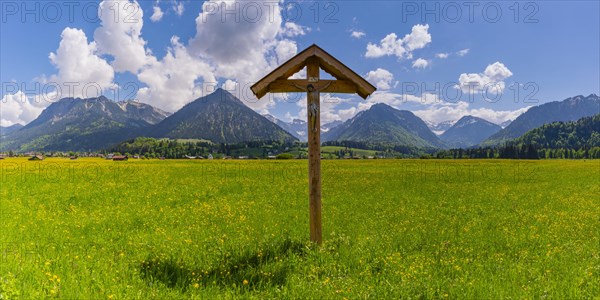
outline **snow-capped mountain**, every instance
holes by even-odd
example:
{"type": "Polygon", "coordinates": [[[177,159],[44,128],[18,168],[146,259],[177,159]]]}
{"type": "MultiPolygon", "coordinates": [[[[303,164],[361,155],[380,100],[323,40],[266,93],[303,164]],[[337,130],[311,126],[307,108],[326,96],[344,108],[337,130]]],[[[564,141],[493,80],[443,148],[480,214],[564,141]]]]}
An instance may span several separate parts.
{"type": "Polygon", "coordinates": [[[497,125],[501,126],[499,127],[505,128],[511,124],[513,120],[508,120],[503,122],[497,125]]]}
{"type": "Polygon", "coordinates": [[[442,134],[456,123],[456,120],[447,120],[449,121],[445,121],[437,123],[429,121],[424,121],[432,132],[433,132],[438,136],[442,134]]]}

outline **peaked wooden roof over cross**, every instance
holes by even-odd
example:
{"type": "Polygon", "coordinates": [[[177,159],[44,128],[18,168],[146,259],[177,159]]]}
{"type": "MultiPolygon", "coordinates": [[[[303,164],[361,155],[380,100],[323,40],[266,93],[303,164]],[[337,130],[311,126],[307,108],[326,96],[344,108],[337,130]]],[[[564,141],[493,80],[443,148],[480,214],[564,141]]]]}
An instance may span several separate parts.
{"type": "Polygon", "coordinates": [[[377,89],[363,78],[317,45],[314,44],[309,47],[284,63],[253,85],[251,89],[256,96],[260,99],[269,92],[275,93],[282,92],[306,92],[306,88],[310,84],[320,92],[331,93],[356,93],[365,99],[377,89]],[[315,57],[321,69],[335,77],[337,80],[301,79],[288,79],[289,77],[303,69],[307,64],[307,60],[315,57]]]}

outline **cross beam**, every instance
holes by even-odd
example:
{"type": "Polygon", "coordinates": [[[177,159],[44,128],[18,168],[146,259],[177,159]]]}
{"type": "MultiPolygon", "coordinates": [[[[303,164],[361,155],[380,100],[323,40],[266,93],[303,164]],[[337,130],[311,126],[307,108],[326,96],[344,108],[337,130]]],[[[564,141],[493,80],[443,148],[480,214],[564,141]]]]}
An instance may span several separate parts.
{"type": "Polygon", "coordinates": [[[269,90],[274,93],[303,92],[307,92],[310,84],[312,88],[322,93],[349,93],[353,94],[357,92],[357,86],[350,82],[343,80],[322,80],[314,81],[314,77],[313,80],[303,79],[284,79],[275,81],[269,85],[269,90]]]}

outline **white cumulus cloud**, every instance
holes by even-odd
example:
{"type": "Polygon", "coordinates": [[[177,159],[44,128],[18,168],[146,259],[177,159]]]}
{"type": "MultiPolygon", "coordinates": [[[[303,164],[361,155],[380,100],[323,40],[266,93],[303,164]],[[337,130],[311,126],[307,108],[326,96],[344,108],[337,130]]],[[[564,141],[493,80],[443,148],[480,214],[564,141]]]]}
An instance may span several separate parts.
{"type": "Polygon", "coordinates": [[[158,22],[163,18],[164,14],[164,13],[160,7],[158,6],[154,6],[153,9],[153,13],[150,19],[153,22],[158,22]]]}
{"type": "Polygon", "coordinates": [[[209,58],[217,67],[218,76],[237,79],[241,81],[248,81],[260,79],[264,72],[269,67],[269,63],[265,57],[276,46],[277,40],[277,35],[280,30],[282,19],[278,9],[271,17],[262,17],[253,22],[242,17],[238,22],[233,16],[223,20],[221,13],[222,8],[234,12],[238,7],[241,11],[248,2],[244,1],[206,1],[200,14],[196,19],[196,35],[190,42],[190,49],[194,54],[209,58]]]}
{"type": "Polygon", "coordinates": [[[462,73],[459,77],[459,87],[463,92],[470,93],[479,93],[483,92],[497,94],[503,92],[505,87],[505,79],[512,76],[513,74],[505,65],[499,62],[496,62],[487,66],[483,73],[462,73]]]}
{"type": "Polygon", "coordinates": [[[463,49],[456,52],[457,55],[460,56],[464,56],[468,54],[470,50],[469,48],[465,48],[467,49],[463,49]]]}
{"type": "Polygon", "coordinates": [[[107,0],[101,2],[99,6],[99,17],[101,21],[101,26],[94,31],[94,39],[101,53],[111,55],[114,59],[111,64],[116,72],[121,72],[128,71],[134,74],[143,66],[148,63],[148,59],[145,48],[146,42],[141,36],[143,24],[143,11],[140,7],[137,1],[121,1],[107,0]]]}
{"type": "Polygon", "coordinates": [[[185,8],[183,2],[180,1],[180,2],[175,1],[173,5],[173,10],[178,16],[182,16],[184,12],[185,8]]]}
{"type": "Polygon", "coordinates": [[[383,90],[387,90],[392,88],[394,84],[394,75],[390,71],[381,68],[377,68],[376,70],[369,71],[366,75],[366,80],[374,84],[378,89],[383,90]]]}
{"type": "Polygon", "coordinates": [[[141,71],[138,75],[138,79],[148,87],[141,88],[138,92],[138,97],[139,101],[147,103],[167,111],[173,112],[179,109],[187,103],[213,90],[217,81],[214,76],[212,67],[206,62],[196,57],[192,56],[184,46],[179,41],[178,37],[173,37],[171,41],[171,46],[163,59],[159,61],[155,60],[141,71]]]}
{"type": "Polygon", "coordinates": [[[291,22],[286,22],[280,29],[280,34],[287,37],[293,37],[306,35],[307,32],[310,32],[310,28],[291,22]]]}
{"type": "Polygon", "coordinates": [[[389,91],[375,91],[367,100],[368,107],[373,104],[379,103],[383,103],[397,108],[406,103],[411,103],[423,105],[429,105],[442,103],[438,95],[429,93],[424,93],[420,96],[409,94],[402,94],[396,93],[389,91]]]}
{"type": "Polygon", "coordinates": [[[413,68],[419,68],[423,69],[427,67],[429,65],[429,61],[422,58],[419,58],[415,60],[412,65],[413,68]]]}
{"type": "Polygon", "coordinates": [[[403,38],[399,38],[395,33],[391,33],[381,40],[379,44],[368,43],[365,57],[370,58],[374,58],[393,55],[399,58],[412,58],[412,51],[423,48],[432,41],[431,35],[428,31],[429,27],[428,23],[424,25],[418,24],[413,26],[410,34],[406,34],[403,38]]]}
{"type": "Polygon", "coordinates": [[[248,89],[251,85],[277,66],[297,53],[296,41],[284,38],[290,35],[301,35],[302,31],[307,32],[306,28],[283,23],[279,3],[268,0],[260,1],[205,1],[202,6],[202,11],[196,19],[196,35],[190,42],[188,48],[193,55],[205,58],[214,66],[215,77],[236,80],[240,85],[241,93],[237,96],[250,107],[258,111],[264,112],[267,108],[272,106],[276,103],[265,99],[258,101],[248,89]],[[233,15],[223,19],[221,10],[233,11],[237,10],[244,11],[249,6],[260,6],[263,10],[262,17],[254,20],[241,17],[238,21],[233,15]]]}
{"type": "Polygon", "coordinates": [[[21,91],[19,91],[14,94],[8,94],[3,97],[0,102],[0,126],[9,126],[17,124],[25,125],[35,119],[43,110],[43,109],[51,103],[43,101],[43,99],[34,97],[32,98],[29,97],[21,91]]]}
{"type": "Polygon", "coordinates": [[[238,90],[239,84],[235,81],[231,80],[227,80],[222,84],[221,88],[222,88],[233,93],[234,92],[238,90]]]}
{"type": "Polygon", "coordinates": [[[99,95],[105,89],[113,87],[114,71],[107,61],[101,58],[98,54],[95,42],[88,43],[85,33],[81,30],[66,27],[62,32],[59,47],[55,53],[50,53],[49,58],[53,65],[58,69],[58,73],[48,78],[52,83],[57,84],[61,87],[61,97],[94,97],[99,95]],[[75,89],[67,88],[70,86],[75,86],[75,89]]]}
{"type": "Polygon", "coordinates": [[[282,40],[278,42],[276,48],[275,46],[275,50],[277,57],[278,64],[281,64],[285,62],[289,59],[296,55],[298,51],[296,43],[293,41],[289,40],[285,39],[287,40],[282,40]]]}
{"type": "Polygon", "coordinates": [[[354,39],[359,39],[367,35],[365,34],[367,33],[365,33],[361,31],[352,31],[351,33],[351,37],[356,38],[354,39]]]}
{"type": "Polygon", "coordinates": [[[482,118],[493,123],[499,124],[508,120],[513,120],[526,111],[531,107],[526,107],[513,110],[495,110],[488,108],[471,108],[467,102],[459,101],[461,102],[442,105],[435,105],[424,109],[413,111],[414,114],[427,121],[434,123],[438,123],[446,121],[455,121],[466,115],[471,115],[482,118]]]}

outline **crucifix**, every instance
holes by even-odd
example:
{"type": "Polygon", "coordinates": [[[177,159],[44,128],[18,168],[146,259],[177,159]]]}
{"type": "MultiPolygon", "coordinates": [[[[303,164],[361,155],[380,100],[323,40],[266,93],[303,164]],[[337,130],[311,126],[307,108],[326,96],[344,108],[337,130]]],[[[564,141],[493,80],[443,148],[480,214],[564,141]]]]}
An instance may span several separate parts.
{"type": "Polygon", "coordinates": [[[255,96],[260,99],[268,93],[307,92],[308,166],[310,228],[310,237],[311,241],[320,245],[322,241],[321,202],[321,173],[320,132],[320,93],[356,93],[365,99],[375,91],[375,87],[321,48],[314,44],[284,63],[253,85],[251,89],[255,96]],[[306,66],[306,79],[290,79],[288,78],[303,69],[306,66]],[[334,76],[336,80],[320,80],[320,69],[334,76]]]}

